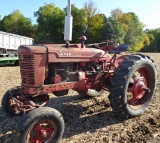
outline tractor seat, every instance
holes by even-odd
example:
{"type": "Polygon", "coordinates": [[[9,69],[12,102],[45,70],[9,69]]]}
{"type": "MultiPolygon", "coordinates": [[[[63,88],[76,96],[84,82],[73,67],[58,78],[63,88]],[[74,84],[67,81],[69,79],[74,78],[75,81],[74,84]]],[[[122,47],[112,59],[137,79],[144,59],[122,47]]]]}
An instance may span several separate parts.
{"type": "Polygon", "coordinates": [[[118,45],[120,46],[116,49],[118,50],[110,50],[109,53],[114,53],[119,54],[123,52],[128,50],[130,46],[127,44],[121,44],[123,45],[118,45]]]}

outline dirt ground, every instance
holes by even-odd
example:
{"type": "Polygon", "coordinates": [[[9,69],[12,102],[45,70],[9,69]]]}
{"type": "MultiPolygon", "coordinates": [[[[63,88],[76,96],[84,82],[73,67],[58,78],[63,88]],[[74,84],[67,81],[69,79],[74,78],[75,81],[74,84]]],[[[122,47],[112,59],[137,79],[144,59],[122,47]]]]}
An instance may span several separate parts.
{"type": "MultiPolygon", "coordinates": [[[[106,93],[99,97],[93,98],[84,98],[80,96],[77,92],[70,90],[69,95],[58,98],[51,94],[51,98],[49,102],[49,106],[54,108],[60,111],[64,117],[65,123],[65,131],[62,139],[59,143],[126,143],[160,143],[160,83],[157,84],[157,89],[154,95],[154,97],[150,105],[145,112],[141,116],[134,118],[126,120],[122,120],[116,117],[112,111],[108,98],[106,93]]],[[[1,104],[0,107],[0,143],[13,143],[14,132],[19,122],[23,116],[9,117],[2,111],[1,104]]],[[[0,100],[7,89],[15,86],[20,85],[21,81],[20,76],[19,67],[10,67],[0,67],[0,100]]],[[[157,68],[158,82],[160,81],[160,53],[146,53],[155,61],[157,68]]]]}

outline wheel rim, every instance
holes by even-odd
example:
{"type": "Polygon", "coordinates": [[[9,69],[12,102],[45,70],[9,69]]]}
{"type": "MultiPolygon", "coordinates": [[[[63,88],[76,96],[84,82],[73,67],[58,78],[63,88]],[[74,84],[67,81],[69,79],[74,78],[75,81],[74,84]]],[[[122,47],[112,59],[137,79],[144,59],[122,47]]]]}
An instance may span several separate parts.
{"type": "Polygon", "coordinates": [[[57,127],[55,123],[53,122],[55,121],[45,120],[41,120],[37,122],[32,126],[32,127],[28,134],[27,139],[28,142],[29,140],[29,143],[44,143],[48,141],[54,140],[55,136],[57,132],[57,127]]]}
{"type": "Polygon", "coordinates": [[[127,94],[127,102],[130,107],[131,108],[135,110],[137,110],[141,108],[148,100],[150,97],[150,92],[152,89],[152,75],[150,71],[150,69],[149,71],[146,67],[142,67],[140,68],[134,72],[129,82],[127,94]]]}
{"type": "Polygon", "coordinates": [[[20,106],[18,102],[17,104],[14,99],[13,100],[13,96],[15,98],[17,98],[16,95],[17,94],[13,92],[9,94],[9,97],[8,104],[10,108],[15,114],[19,114],[21,111],[19,109],[20,106]]]}
{"type": "Polygon", "coordinates": [[[11,97],[9,100],[9,105],[12,110],[16,113],[20,111],[17,109],[17,105],[14,100],[13,101],[11,97]]]}

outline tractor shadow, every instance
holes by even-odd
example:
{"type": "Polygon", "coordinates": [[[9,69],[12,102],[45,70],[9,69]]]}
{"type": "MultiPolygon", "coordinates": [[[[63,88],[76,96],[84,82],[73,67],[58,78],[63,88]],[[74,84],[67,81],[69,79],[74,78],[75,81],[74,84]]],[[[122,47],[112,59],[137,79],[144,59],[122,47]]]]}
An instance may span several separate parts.
{"type": "Polygon", "coordinates": [[[0,107],[0,143],[11,143],[13,142],[14,134],[18,124],[22,118],[24,116],[19,116],[11,117],[7,116],[2,109],[1,104],[0,107]]]}
{"type": "MultiPolygon", "coordinates": [[[[101,97],[87,98],[77,94],[72,95],[57,97],[53,95],[46,106],[53,108],[54,108],[60,112],[63,116],[65,123],[65,129],[64,133],[63,138],[67,138],[76,135],[87,132],[94,132],[98,129],[99,129],[116,124],[123,122],[123,120],[119,119],[115,116],[111,110],[111,109],[107,96],[101,97]]],[[[23,115],[12,117],[7,116],[2,110],[1,104],[0,106],[0,142],[6,143],[10,143],[13,142],[14,136],[15,131],[19,122],[20,122],[23,117],[23,115]]]]}
{"type": "Polygon", "coordinates": [[[107,97],[103,97],[89,98],[83,97],[80,95],[74,95],[72,96],[67,96],[52,98],[50,100],[49,107],[51,107],[57,109],[63,116],[65,123],[65,129],[64,133],[63,138],[67,138],[72,136],[87,132],[92,132],[92,133],[96,132],[97,129],[99,129],[116,124],[123,122],[124,120],[121,119],[116,117],[115,116],[111,109],[109,101],[107,97]]]}

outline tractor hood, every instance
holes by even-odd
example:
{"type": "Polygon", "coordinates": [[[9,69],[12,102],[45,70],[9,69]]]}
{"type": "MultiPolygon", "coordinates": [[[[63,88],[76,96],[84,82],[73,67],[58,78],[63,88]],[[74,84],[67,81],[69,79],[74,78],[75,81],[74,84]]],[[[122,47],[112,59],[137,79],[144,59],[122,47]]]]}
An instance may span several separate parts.
{"type": "Polygon", "coordinates": [[[107,55],[105,53],[103,50],[92,48],[81,48],[81,45],[79,44],[70,45],[69,48],[66,48],[66,45],[56,44],[58,45],[52,44],[47,44],[43,46],[46,46],[48,50],[48,58],[49,62],[82,62],[97,61],[105,60],[107,55]]]}
{"type": "Polygon", "coordinates": [[[106,60],[106,57],[108,57],[103,50],[92,48],[81,48],[81,45],[79,44],[74,44],[69,46],[69,48],[66,48],[66,45],[62,44],[46,44],[42,45],[25,45],[20,46],[18,50],[19,55],[28,55],[47,54],[48,60],[49,63],[66,62],[90,62],[95,61],[93,62],[99,61],[106,60]]]}

